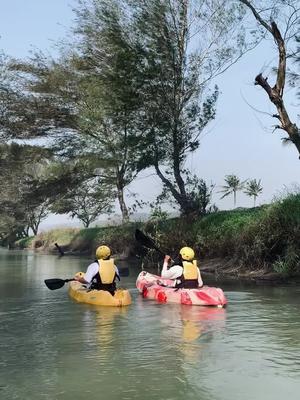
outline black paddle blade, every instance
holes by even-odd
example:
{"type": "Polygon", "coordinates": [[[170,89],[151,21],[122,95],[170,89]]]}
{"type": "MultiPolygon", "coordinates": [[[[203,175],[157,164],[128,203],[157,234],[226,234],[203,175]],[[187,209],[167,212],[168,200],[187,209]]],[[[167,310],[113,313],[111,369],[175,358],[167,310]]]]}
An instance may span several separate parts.
{"type": "Polygon", "coordinates": [[[45,283],[47,287],[51,290],[55,290],[60,288],[63,287],[67,280],[66,280],[55,278],[51,279],[48,279],[44,280],[45,283]]]}
{"type": "Polygon", "coordinates": [[[123,268],[118,268],[119,272],[119,276],[122,277],[128,277],[129,275],[129,268],[125,267],[123,268]]]}
{"type": "Polygon", "coordinates": [[[164,254],[157,246],[153,240],[138,229],[136,229],[135,233],[135,237],[138,242],[145,247],[149,248],[150,249],[154,249],[162,254],[164,254]]]}

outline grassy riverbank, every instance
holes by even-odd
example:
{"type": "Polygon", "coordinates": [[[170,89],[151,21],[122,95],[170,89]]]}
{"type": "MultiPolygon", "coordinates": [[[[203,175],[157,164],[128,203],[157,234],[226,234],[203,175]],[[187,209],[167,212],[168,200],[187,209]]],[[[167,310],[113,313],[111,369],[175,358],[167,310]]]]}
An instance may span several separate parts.
{"type": "MultiPolygon", "coordinates": [[[[203,265],[213,259],[219,259],[218,265],[228,266],[223,268],[236,275],[257,272],[263,273],[272,272],[278,273],[282,276],[292,276],[300,272],[299,262],[300,256],[299,240],[300,236],[300,194],[292,194],[285,198],[278,200],[271,204],[250,209],[238,209],[231,211],[220,211],[195,220],[179,219],[160,220],[152,221],[142,224],[131,223],[126,225],[102,228],[76,229],[58,229],[43,233],[30,240],[30,247],[43,250],[57,252],[54,243],[58,243],[66,252],[78,252],[93,255],[94,249],[101,243],[106,243],[112,247],[115,252],[125,257],[133,256],[141,251],[134,239],[134,231],[138,226],[154,238],[157,243],[168,253],[175,255],[183,245],[188,245],[194,248],[203,265]]],[[[19,246],[28,246],[29,240],[19,242],[19,246]]],[[[152,260],[155,260],[155,253],[152,260]]]]}

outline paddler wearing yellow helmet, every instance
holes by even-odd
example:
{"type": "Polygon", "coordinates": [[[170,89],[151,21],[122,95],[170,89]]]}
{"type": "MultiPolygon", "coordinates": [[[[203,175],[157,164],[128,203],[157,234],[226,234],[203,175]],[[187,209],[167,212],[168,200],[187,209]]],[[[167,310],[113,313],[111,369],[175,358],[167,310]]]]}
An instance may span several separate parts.
{"type": "Polygon", "coordinates": [[[162,270],[161,274],[161,278],[174,280],[174,287],[179,288],[195,288],[202,287],[203,283],[201,275],[200,270],[197,265],[197,261],[195,259],[195,255],[194,250],[190,247],[182,247],[179,252],[180,255],[179,260],[172,262],[171,257],[168,255],[165,256],[162,270]]]}
{"type": "Polygon", "coordinates": [[[85,274],[76,274],[74,278],[81,283],[89,285],[89,289],[104,290],[109,291],[113,295],[116,289],[116,279],[120,280],[119,272],[117,267],[115,266],[113,257],[111,259],[111,249],[105,245],[100,245],[96,250],[96,260],[88,266],[85,274]]]}

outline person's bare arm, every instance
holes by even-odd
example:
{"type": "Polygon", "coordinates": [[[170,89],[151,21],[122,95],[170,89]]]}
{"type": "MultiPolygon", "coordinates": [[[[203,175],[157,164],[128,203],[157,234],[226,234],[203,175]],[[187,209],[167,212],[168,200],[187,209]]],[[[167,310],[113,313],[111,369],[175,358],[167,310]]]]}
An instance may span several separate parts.
{"type": "Polygon", "coordinates": [[[197,267],[198,271],[198,286],[201,287],[203,286],[203,281],[201,275],[199,267],[198,269],[197,267]]]}
{"type": "Polygon", "coordinates": [[[88,284],[88,283],[83,277],[76,275],[75,275],[74,279],[79,282],[83,284],[88,284]]]}

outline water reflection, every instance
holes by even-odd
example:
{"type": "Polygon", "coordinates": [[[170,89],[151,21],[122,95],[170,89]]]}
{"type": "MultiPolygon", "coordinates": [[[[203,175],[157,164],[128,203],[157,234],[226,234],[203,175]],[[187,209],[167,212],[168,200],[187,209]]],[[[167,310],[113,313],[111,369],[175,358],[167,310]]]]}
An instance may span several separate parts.
{"type": "Polygon", "coordinates": [[[203,334],[211,332],[217,333],[220,329],[225,327],[226,312],[225,308],[208,307],[204,307],[182,306],[180,310],[180,315],[182,323],[182,336],[183,340],[188,342],[193,341],[200,337],[203,334]]]}
{"type": "Polygon", "coordinates": [[[82,319],[84,330],[85,343],[88,347],[90,345],[94,348],[95,344],[97,348],[96,354],[91,355],[93,357],[98,355],[101,359],[103,363],[109,360],[114,350],[114,342],[117,335],[119,334],[118,329],[120,322],[120,318],[125,318],[128,311],[128,307],[107,307],[83,305],[83,312],[82,319]]]}
{"type": "Polygon", "coordinates": [[[228,287],[224,288],[229,301],[228,309],[162,304],[145,300],[136,292],[134,272],[122,282],[122,286],[130,287],[133,302],[130,307],[123,308],[90,306],[72,301],[68,296],[67,287],[54,291],[49,291],[42,282],[47,278],[68,278],[78,271],[84,269],[89,260],[78,257],[60,258],[35,254],[0,252],[0,312],[1,316],[0,333],[0,400],[81,399],[97,400],[102,397],[111,400],[139,399],[148,400],[170,399],[175,400],[230,400],[234,399],[253,400],[280,400],[285,396],[296,399],[300,390],[300,316],[299,311],[300,303],[299,288],[228,287]]]}
{"type": "Polygon", "coordinates": [[[207,347],[208,340],[213,340],[213,337],[220,332],[219,331],[225,327],[226,312],[224,308],[200,307],[183,307],[181,311],[182,333],[182,341],[179,347],[184,357],[184,360],[189,363],[195,363],[201,359],[202,350],[203,346],[207,347]],[[205,342],[197,339],[201,337],[205,338],[205,342]]]}
{"type": "Polygon", "coordinates": [[[168,338],[172,338],[175,343],[175,349],[180,352],[183,364],[186,362],[191,363],[195,363],[201,360],[201,354],[203,346],[207,348],[209,342],[213,341],[214,337],[220,333],[225,328],[226,320],[226,308],[204,307],[194,306],[172,305],[167,306],[163,305],[161,309],[161,322],[163,325],[163,330],[168,338]]]}

